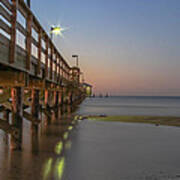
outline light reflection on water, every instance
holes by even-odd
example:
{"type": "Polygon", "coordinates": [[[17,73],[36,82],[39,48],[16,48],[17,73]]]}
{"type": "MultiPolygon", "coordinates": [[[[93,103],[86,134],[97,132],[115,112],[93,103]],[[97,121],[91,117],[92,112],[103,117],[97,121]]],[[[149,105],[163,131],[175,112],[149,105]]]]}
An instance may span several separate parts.
{"type": "Polygon", "coordinates": [[[71,146],[70,132],[73,131],[75,122],[74,121],[74,115],[70,113],[72,112],[72,107],[67,107],[63,111],[60,109],[57,111],[50,111],[48,117],[45,113],[41,113],[42,123],[38,125],[34,125],[24,119],[23,124],[23,138],[22,151],[10,151],[8,145],[10,142],[10,137],[0,130],[0,137],[2,137],[0,141],[0,179],[4,180],[25,179],[44,179],[42,180],[55,179],[60,180],[62,179],[65,167],[65,158],[64,154],[66,150],[70,150],[71,146]],[[72,120],[74,123],[73,125],[72,120]]]}
{"type": "MultiPolygon", "coordinates": [[[[165,127],[140,124],[111,123],[103,122],[95,122],[84,120],[76,126],[78,118],[72,114],[67,113],[71,111],[66,109],[66,113],[62,114],[60,110],[57,112],[51,111],[48,117],[44,112],[42,115],[42,122],[38,127],[34,126],[28,121],[24,121],[23,128],[23,151],[10,151],[6,143],[9,142],[9,137],[0,139],[0,179],[5,180],[32,180],[30,179],[44,180],[117,180],[178,180],[180,172],[180,155],[179,157],[180,146],[179,142],[180,136],[179,128],[165,127]]],[[[0,130],[0,136],[5,137],[3,132],[0,130]]]]}

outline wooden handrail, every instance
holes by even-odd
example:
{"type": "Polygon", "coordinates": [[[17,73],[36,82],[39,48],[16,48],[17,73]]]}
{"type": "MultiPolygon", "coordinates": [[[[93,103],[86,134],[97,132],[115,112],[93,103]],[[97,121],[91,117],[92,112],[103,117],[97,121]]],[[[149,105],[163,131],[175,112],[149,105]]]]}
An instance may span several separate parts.
{"type": "Polygon", "coordinates": [[[43,52],[45,59],[45,78],[49,78],[52,80],[58,79],[61,75],[64,79],[70,80],[71,73],[71,68],[67,62],[62,56],[57,49],[48,35],[42,27],[37,19],[29,8],[25,3],[23,0],[1,0],[0,5],[0,13],[5,20],[11,24],[11,26],[10,26],[2,19],[0,19],[0,29],[1,29],[5,32],[10,35],[10,54],[9,63],[13,64],[16,60],[15,58],[16,48],[16,30],[17,30],[24,36],[26,41],[25,42],[26,60],[25,65],[26,63],[26,70],[29,71],[31,70],[32,56],[33,58],[32,51],[32,43],[37,49],[37,62],[37,74],[39,75],[41,71],[42,55],[43,52]],[[22,23],[17,21],[17,12],[21,12],[19,13],[25,18],[26,22],[26,26],[25,28],[20,24],[22,23]],[[38,35],[38,40],[37,40],[33,37],[32,36],[32,28],[35,30],[38,35]],[[42,46],[42,41],[44,41],[45,45],[45,47],[42,46]],[[49,47],[50,49],[50,55],[49,52],[49,47]],[[54,57],[55,54],[55,59],[54,57]],[[50,63],[50,68],[49,66],[50,63]]]}

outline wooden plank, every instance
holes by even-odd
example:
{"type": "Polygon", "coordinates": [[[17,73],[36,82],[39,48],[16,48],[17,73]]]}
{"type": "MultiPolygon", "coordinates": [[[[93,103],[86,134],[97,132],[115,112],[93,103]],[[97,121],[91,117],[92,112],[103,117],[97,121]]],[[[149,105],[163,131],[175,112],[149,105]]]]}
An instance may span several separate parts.
{"type": "Polygon", "coordinates": [[[56,55],[55,62],[56,60],[55,65],[55,70],[56,80],[57,82],[57,78],[58,74],[57,69],[58,65],[56,64],[58,64],[57,59],[58,61],[58,56],[56,51],[55,57],[56,55]]]}
{"type": "Polygon", "coordinates": [[[16,24],[17,30],[18,30],[25,36],[27,36],[27,32],[25,28],[18,22],[16,22],[16,24]]]}
{"type": "Polygon", "coordinates": [[[0,13],[9,23],[11,20],[11,14],[10,16],[9,12],[6,11],[6,9],[4,9],[1,5],[0,3],[0,13]]]}
{"type": "Polygon", "coordinates": [[[35,79],[31,78],[29,81],[29,86],[30,88],[43,89],[45,86],[44,80],[43,82],[42,79],[35,79]]]}
{"type": "Polygon", "coordinates": [[[34,44],[37,48],[39,44],[38,42],[37,42],[35,38],[31,37],[31,43],[34,44]]]}
{"type": "Polygon", "coordinates": [[[10,11],[12,10],[12,7],[8,0],[1,0],[2,4],[10,11]]]}
{"type": "Polygon", "coordinates": [[[14,72],[9,70],[7,71],[0,70],[0,86],[3,87],[8,87],[21,86],[25,86],[25,74],[22,72],[14,72]]]}
{"type": "Polygon", "coordinates": [[[23,1],[24,0],[18,0],[19,3],[18,8],[19,11],[26,20],[28,18],[28,14],[31,14],[31,10],[30,12],[29,8],[27,8],[27,7],[23,1]]]}
{"type": "Polygon", "coordinates": [[[50,79],[54,78],[53,77],[53,55],[54,49],[52,43],[51,46],[51,52],[50,65],[50,79]]]}
{"type": "Polygon", "coordinates": [[[40,67],[41,63],[41,58],[42,44],[42,34],[41,29],[39,29],[38,38],[38,42],[39,40],[38,45],[38,61],[37,74],[40,74],[40,70],[41,66],[40,67]]]}
{"type": "Polygon", "coordinates": [[[32,26],[31,28],[32,22],[32,16],[30,13],[27,18],[26,29],[27,29],[26,44],[27,57],[26,64],[26,69],[29,70],[30,70],[31,58],[31,50],[32,46],[31,48],[32,36],[32,26]]]}
{"type": "Polygon", "coordinates": [[[45,41],[46,42],[46,46],[45,59],[45,76],[47,79],[48,75],[48,59],[49,57],[48,52],[49,42],[47,37],[45,41]]]}
{"type": "Polygon", "coordinates": [[[16,29],[17,13],[17,7],[18,3],[17,5],[17,0],[12,0],[12,10],[11,25],[11,34],[10,49],[10,54],[9,63],[14,63],[15,61],[16,44],[16,29]]]}
{"type": "Polygon", "coordinates": [[[8,34],[11,34],[11,29],[1,18],[0,20],[0,28],[8,34]]]}
{"type": "Polygon", "coordinates": [[[0,41],[1,45],[3,45],[9,47],[9,43],[10,43],[9,39],[2,34],[0,32],[0,41]]]}
{"type": "Polygon", "coordinates": [[[17,128],[19,132],[18,132],[17,136],[12,136],[11,141],[11,147],[13,150],[17,150],[21,149],[22,143],[22,132],[23,124],[22,126],[23,116],[23,99],[24,89],[22,87],[18,87],[16,88],[12,88],[11,90],[12,106],[12,125],[17,128]]]}
{"type": "MultiPolygon", "coordinates": [[[[34,89],[32,89],[32,94],[31,96],[32,100],[31,111],[33,119],[39,119],[40,106],[39,101],[40,103],[39,98],[39,92],[41,91],[34,89]]],[[[38,133],[38,124],[33,121],[32,122],[32,127],[31,125],[32,129],[32,132],[38,133]]]]}

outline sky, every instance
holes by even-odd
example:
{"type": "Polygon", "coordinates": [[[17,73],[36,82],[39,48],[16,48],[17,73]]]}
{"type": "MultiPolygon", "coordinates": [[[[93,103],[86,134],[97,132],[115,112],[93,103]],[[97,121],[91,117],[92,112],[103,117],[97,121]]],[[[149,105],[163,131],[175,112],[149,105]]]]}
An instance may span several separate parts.
{"type": "Polygon", "coordinates": [[[32,10],[44,28],[48,32],[51,25],[60,25],[66,29],[63,38],[59,36],[54,37],[54,41],[57,47],[71,66],[75,65],[75,61],[72,57],[72,54],[78,54],[80,61],[80,69],[84,72],[85,80],[89,83],[93,85],[93,89],[96,94],[102,93],[104,94],[108,93],[112,95],[160,95],[175,96],[180,95],[180,0],[90,0],[32,0],[32,10]]]}

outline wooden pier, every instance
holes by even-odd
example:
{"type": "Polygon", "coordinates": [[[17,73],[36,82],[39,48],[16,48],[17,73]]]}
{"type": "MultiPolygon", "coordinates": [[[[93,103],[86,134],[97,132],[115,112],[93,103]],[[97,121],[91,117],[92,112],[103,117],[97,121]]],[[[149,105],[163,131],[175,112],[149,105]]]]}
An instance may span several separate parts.
{"type": "Polygon", "coordinates": [[[11,149],[21,149],[22,139],[22,126],[24,118],[27,120],[31,121],[35,131],[38,130],[38,124],[42,122],[39,119],[39,112],[43,110],[46,114],[49,108],[59,108],[65,105],[69,105],[78,104],[82,102],[86,96],[84,87],[80,81],[80,71],[79,67],[70,67],[66,61],[59,52],[48,35],[42,27],[37,19],[29,8],[24,2],[23,0],[0,0],[0,77],[0,110],[3,115],[0,121],[0,129],[4,130],[6,133],[11,134],[11,149]],[[30,107],[32,112],[30,113],[25,110],[30,107]],[[11,120],[9,114],[12,113],[11,120]]]}

